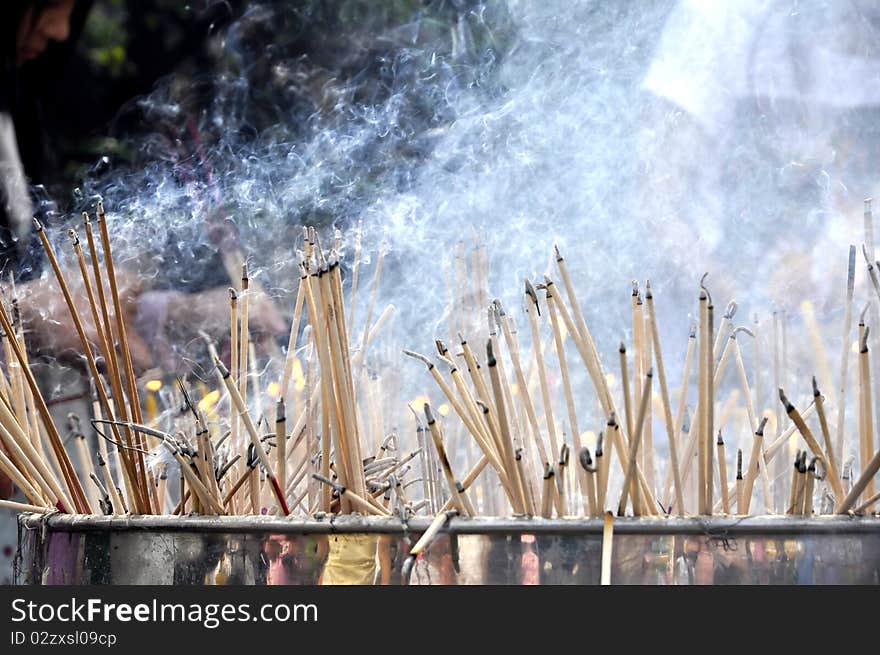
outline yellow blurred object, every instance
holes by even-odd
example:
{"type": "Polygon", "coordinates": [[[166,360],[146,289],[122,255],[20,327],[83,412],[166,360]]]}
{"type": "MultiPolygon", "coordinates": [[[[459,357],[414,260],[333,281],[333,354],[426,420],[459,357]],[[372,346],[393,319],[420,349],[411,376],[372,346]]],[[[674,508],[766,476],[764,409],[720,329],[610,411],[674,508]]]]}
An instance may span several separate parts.
{"type": "Polygon", "coordinates": [[[321,585],[374,585],[377,567],[376,558],[378,538],[376,535],[334,535],[329,538],[329,550],[327,559],[321,579],[321,585]]]}
{"type": "Polygon", "coordinates": [[[147,390],[151,392],[158,392],[162,388],[163,384],[161,380],[149,380],[144,385],[147,390]]]}
{"type": "Polygon", "coordinates": [[[154,393],[148,393],[145,399],[146,416],[149,423],[153,423],[158,417],[158,404],[154,393]]]}
{"type": "Polygon", "coordinates": [[[198,403],[198,409],[204,412],[210,411],[216,404],[220,398],[220,394],[219,390],[213,390],[206,394],[198,403]]]}
{"type": "Polygon", "coordinates": [[[276,399],[280,396],[280,392],[281,388],[278,382],[272,381],[267,386],[267,393],[271,398],[276,399]]]}
{"type": "Polygon", "coordinates": [[[295,358],[292,363],[292,378],[294,382],[294,390],[301,393],[305,387],[306,381],[301,362],[299,358],[295,358]]]}

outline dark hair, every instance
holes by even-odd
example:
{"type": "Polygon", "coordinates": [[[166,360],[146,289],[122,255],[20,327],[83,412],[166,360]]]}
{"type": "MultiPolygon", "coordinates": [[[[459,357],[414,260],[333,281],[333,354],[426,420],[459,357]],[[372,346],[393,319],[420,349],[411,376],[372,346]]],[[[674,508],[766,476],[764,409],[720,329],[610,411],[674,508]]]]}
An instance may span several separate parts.
{"type": "MultiPolygon", "coordinates": [[[[70,36],[66,42],[50,42],[46,50],[37,58],[19,67],[17,63],[18,37],[19,26],[31,9],[34,25],[45,9],[53,4],[54,0],[1,0],[0,5],[0,111],[8,113],[13,119],[17,144],[25,174],[32,183],[42,182],[46,159],[46,144],[41,107],[41,96],[54,86],[63,75],[64,65],[84,24],[92,0],[76,0],[70,20],[70,36]]],[[[19,260],[16,267],[38,271],[37,265],[28,254],[30,249],[14,248],[8,217],[0,205],[0,266],[13,263],[8,260],[19,260]]]]}

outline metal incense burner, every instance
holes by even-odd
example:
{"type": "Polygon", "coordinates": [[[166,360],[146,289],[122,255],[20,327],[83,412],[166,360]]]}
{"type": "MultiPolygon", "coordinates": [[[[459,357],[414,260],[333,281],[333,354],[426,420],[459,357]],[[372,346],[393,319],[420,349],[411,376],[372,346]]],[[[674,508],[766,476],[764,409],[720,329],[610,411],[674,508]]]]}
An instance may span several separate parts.
{"type": "MultiPolygon", "coordinates": [[[[288,520],[271,517],[94,517],[60,515],[21,515],[14,580],[19,584],[45,585],[126,584],[176,585],[453,584],[599,584],[603,542],[603,520],[511,518],[452,518],[412,565],[404,567],[409,550],[431,521],[422,517],[408,520],[337,516],[308,520],[288,520]]],[[[880,584],[880,518],[836,517],[808,518],[766,517],[615,519],[611,547],[611,583],[651,585],[682,584],[880,584]]]]}

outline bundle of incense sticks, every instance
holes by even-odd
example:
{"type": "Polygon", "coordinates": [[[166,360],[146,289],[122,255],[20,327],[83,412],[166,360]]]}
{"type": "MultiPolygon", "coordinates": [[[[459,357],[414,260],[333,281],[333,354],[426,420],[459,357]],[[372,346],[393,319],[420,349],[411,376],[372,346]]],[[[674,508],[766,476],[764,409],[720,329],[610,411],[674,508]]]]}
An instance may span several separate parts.
{"type": "MultiPolygon", "coordinates": [[[[197,380],[198,401],[188,383],[179,378],[175,389],[163,388],[161,380],[149,380],[141,389],[134,373],[123,309],[104,208],[97,205],[98,239],[87,213],[83,215],[88,253],[75,230],[68,231],[78,267],[77,280],[64,270],[41,224],[35,225],[80,341],[92,384],[94,424],[98,449],[91,456],[81,419],[72,415],[65,443],[48,410],[28,360],[15,297],[9,309],[0,302],[0,315],[7,366],[0,378],[0,467],[26,495],[27,503],[2,502],[21,511],[121,514],[248,514],[313,515],[318,512],[413,515],[426,503],[406,498],[414,460],[420,453],[402,451],[396,435],[384,433],[377,392],[382,382],[367,363],[367,350],[395,313],[390,304],[374,318],[383,255],[380,251],[372,282],[363,333],[353,340],[343,301],[339,233],[327,253],[321,249],[315,229],[305,229],[299,284],[287,354],[277,364],[281,378],[256,373],[256,352],[249,330],[249,301],[252,292],[246,263],[242,268],[242,286],[230,292],[230,358],[221,362],[216,346],[205,336],[216,369],[217,389],[197,380]],[[274,401],[274,429],[268,427],[266,400],[274,401]],[[81,313],[78,292],[87,299],[87,312],[81,313]],[[287,416],[288,401],[294,412],[287,416]]],[[[357,288],[354,283],[349,290],[349,313],[355,313],[357,288]]],[[[354,272],[356,280],[361,248],[357,239],[354,272]]]]}
{"type": "MultiPolygon", "coordinates": [[[[718,320],[705,277],[695,289],[699,317],[690,332],[678,387],[671,389],[651,285],[632,282],[632,344],[619,343],[618,379],[602,361],[578,300],[565,259],[556,249],[556,278],[546,275],[540,285],[525,279],[523,287],[524,320],[531,338],[521,345],[513,318],[497,299],[488,304],[488,338],[475,345],[462,333],[454,352],[440,340],[434,358],[406,349],[405,354],[425,364],[440,393],[480,453],[475,461],[460,457],[450,463],[438,419],[427,406],[425,412],[445,479],[445,505],[429,504],[436,514],[454,508],[465,517],[495,503],[501,512],[540,516],[600,516],[607,510],[640,516],[782,513],[805,515],[872,511],[880,498],[873,486],[880,462],[873,436],[875,411],[880,411],[872,386],[865,311],[859,324],[857,393],[848,392],[844,372],[837,406],[839,448],[835,448],[828,412],[833,405],[821,392],[816,378],[803,385],[812,391],[812,401],[796,407],[778,382],[778,407],[763,407],[749,380],[758,384],[764,363],[756,346],[755,368],[750,373],[739,342],[745,334],[758,343],[754,330],[733,324],[737,305],[731,301],[718,320]],[[855,400],[859,426],[854,436],[842,429],[846,401],[855,400]],[[840,462],[852,440],[859,454],[856,480],[840,462]],[[590,380],[598,412],[573,383],[577,376],[590,380]],[[795,473],[774,474],[773,465],[791,452],[795,473]],[[602,418],[597,434],[582,430],[586,416],[602,418]],[[724,402],[718,396],[723,380],[733,378],[735,387],[724,402]],[[788,490],[788,504],[777,505],[774,501],[788,490]],[[571,450],[578,454],[574,465],[568,465],[571,450]],[[727,448],[732,436],[739,448],[727,448]]],[[[787,379],[778,372],[785,359],[785,320],[774,315],[774,380],[787,379]]],[[[815,321],[807,322],[824,380],[830,385],[825,354],[815,321]]],[[[879,262],[870,263],[866,250],[867,273],[880,302],[879,262]]],[[[847,271],[847,307],[852,305],[855,261],[852,250],[847,271]]],[[[850,330],[844,327],[843,371],[849,358],[850,330]]],[[[417,431],[424,433],[424,425],[417,419],[417,431]]],[[[426,479],[431,470],[423,463],[426,479]]]]}

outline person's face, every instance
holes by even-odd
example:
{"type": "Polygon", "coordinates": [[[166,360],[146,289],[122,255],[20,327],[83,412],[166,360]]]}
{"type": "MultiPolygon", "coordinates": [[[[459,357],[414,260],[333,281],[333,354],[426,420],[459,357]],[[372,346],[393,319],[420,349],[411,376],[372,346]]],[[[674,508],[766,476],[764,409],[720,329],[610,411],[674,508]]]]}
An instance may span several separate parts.
{"type": "Polygon", "coordinates": [[[19,25],[17,35],[17,65],[20,65],[39,56],[47,47],[51,41],[63,42],[69,37],[70,29],[70,19],[76,0],[51,0],[42,9],[39,14],[35,15],[35,9],[31,6],[24,14],[19,25]]]}

